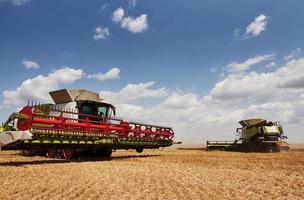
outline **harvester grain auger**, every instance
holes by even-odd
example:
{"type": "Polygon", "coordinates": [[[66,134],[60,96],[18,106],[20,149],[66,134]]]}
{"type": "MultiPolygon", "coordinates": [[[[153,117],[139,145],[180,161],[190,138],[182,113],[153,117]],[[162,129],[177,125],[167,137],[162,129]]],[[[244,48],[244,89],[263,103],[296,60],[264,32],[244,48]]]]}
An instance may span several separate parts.
{"type": "Polygon", "coordinates": [[[132,122],[128,122],[115,117],[115,108],[113,105],[103,102],[97,93],[92,92],[85,90],[68,90],[64,89],[48,93],[56,104],[39,104],[30,102],[17,113],[13,113],[9,118],[2,126],[2,133],[0,133],[0,146],[2,150],[21,150],[23,155],[29,155],[42,154],[48,157],[56,157],[69,159],[85,152],[90,152],[105,157],[110,157],[113,149],[135,149],[139,154],[145,149],[153,149],[163,147],[167,147],[172,145],[174,133],[172,128],[168,127],[132,122]]]}

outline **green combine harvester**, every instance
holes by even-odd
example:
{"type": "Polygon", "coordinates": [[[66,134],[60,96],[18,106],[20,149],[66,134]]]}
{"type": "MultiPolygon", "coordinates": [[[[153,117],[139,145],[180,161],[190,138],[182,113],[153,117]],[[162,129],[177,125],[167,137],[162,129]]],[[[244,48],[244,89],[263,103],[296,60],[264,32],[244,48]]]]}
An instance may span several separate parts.
{"type": "Polygon", "coordinates": [[[230,151],[253,152],[278,152],[281,150],[289,150],[288,144],[284,140],[288,138],[284,134],[284,132],[280,122],[273,122],[262,119],[250,119],[246,120],[239,121],[242,127],[236,130],[239,139],[232,141],[207,141],[207,151],[214,150],[230,151]]]}

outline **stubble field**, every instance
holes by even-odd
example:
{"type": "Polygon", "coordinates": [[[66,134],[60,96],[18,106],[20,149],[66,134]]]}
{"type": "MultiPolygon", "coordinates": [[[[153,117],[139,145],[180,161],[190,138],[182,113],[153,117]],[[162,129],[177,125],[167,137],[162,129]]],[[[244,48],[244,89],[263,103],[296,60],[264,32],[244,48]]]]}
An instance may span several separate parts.
{"type": "Polygon", "coordinates": [[[114,152],[110,160],[102,160],[98,159],[62,160],[47,159],[42,157],[20,157],[15,151],[0,152],[0,199],[111,199],[304,199],[304,151],[301,149],[278,153],[244,153],[222,152],[208,152],[199,149],[181,150],[170,148],[163,151],[153,151],[145,150],[142,154],[126,151],[120,151],[114,152]]]}

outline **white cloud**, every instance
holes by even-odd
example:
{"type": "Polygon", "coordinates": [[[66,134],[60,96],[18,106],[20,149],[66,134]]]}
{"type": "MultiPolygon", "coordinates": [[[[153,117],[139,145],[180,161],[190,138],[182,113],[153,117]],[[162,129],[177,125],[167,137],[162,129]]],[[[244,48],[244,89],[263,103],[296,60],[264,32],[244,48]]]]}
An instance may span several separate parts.
{"type": "Polygon", "coordinates": [[[228,75],[225,79],[217,83],[214,88],[210,91],[211,99],[215,101],[235,102],[242,101],[242,106],[247,101],[249,105],[253,103],[258,104],[265,102],[274,102],[276,101],[281,103],[300,100],[299,96],[303,95],[304,87],[304,58],[301,59],[289,61],[285,66],[281,67],[276,70],[272,72],[267,72],[261,73],[253,72],[242,74],[232,74],[228,75]]]}
{"type": "Polygon", "coordinates": [[[129,7],[131,7],[131,8],[136,6],[136,5],[138,1],[139,0],[128,0],[129,7]]]}
{"type": "Polygon", "coordinates": [[[298,47],[300,48],[297,48],[293,50],[292,50],[290,54],[284,57],[284,60],[289,61],[297,57],[299,57],[300,54],[302,54],[302,48],[298,47]]]}
{"type": "Polygon", "coordinates": [[[143,14],[136,18],[131,17],[127,17],[123,18],[122,22],[121,23],[121,27],[126,29],[133,33],[140,33],[145,31],[148,27],[147,19],[147,15],[145,14],[143,14]]]}
{"type": "Polygon", "coordinates": [[[103,28],[100,26],[98,27],[96,27],[95,30],[95,35],[92,37],[96,40],[102,40],[100,39],[105,40],[110,34],[108,28],[109,27],[103,28]]]}
{"type": "Polygon", "coordinates": [[[37,69],[41,66],[39,64],[35,62],[30,60],[24,60],[26,59],[22,60],[22,64],[28,69],[37,69]]]}
{"type": "Polygon", "coordinates": [[[89,78],[93,78],[99,80],[99,81],[103,81],[112,79],[116,79],[119,78],[120,69],[118,68],[113,68],[111,69],[107,72],[104,74],[105,73],[100,73],[89,75],[89,78]]]}
{"type": "Polygon", "coordinates": [[[141,33],[148,29],[147,15],[145,14],[140,15],[139,17],[130,17],[132,16],[125,17],[124,15],[124,11],[120,6],[113,14],[112,21],[116,23],[120,23],[121,27],[133,33],[141,33]]]}
{"type": "Polygon", "coordinates": [[[236,28],[233,33],[233,36],[237,38],[239,38],[241,30],[238,28],[236,28]]]}
{"type": "Polygon", "coordinates": [[[175,93],[175,92],[171,94],[167,98],[163,103],[162,105],[166,107],[177,109],[186,109],[197,106],[198,104],[198,96],[191,93],[181,94],[183,93],[175,93]]]}
{"type": "Polygon", "coordinates": [[[48,93],[50,91],[58,89],[62,84],[64,85],[72,83],[77,80],[81,79],[85,75],[81,69],[75,69],[67,67],[62,68],[50,73],[46,76],[42,75],[39,75],[31,79],[28,79],[22,82],[20,86],[19,86],[14,90],[7,90],[3,91],[4,103],[7,106],[19,106],[23,104],[28,100],[46,101],[50,100],[48,93]]]}
{"type": "Polygon", "coordinates": [[[253,65],[257,64],[261,62],[272,60],[276,57],[275,56],[274,54],[268,54],[266,55],[259,55],[252,58],[250,58],[245,61],[240,63],[235,61],[227,65],[227,68],[229,72],[240,72],[248,70],[253,65]]]}
{"type": "Polygon", "coordinates": [[[112,19],[112,21],[116,23],[121,22],[124,16],[124,9],[120,7],[118,9],[114,11],[112,19]]]}
{"type": "Polygon", "coordinates": [[[209,73],[210,72],[214,73],[218,71],[218,67],[213,67],[209,69],[209,73]]]}
{"type": "Polygon", "coordinates": [[[268,16],[267,18],[265,15],[262,14],[257,17],[256,17],[254,21],[249,24],[246,28],[246,33],[245,33],[247,37],[255,37],[259,35],[266,29],[267,21],[268,16]]]}
{"type": "Polygon", "coordinates": [[[12,1],[13,5],[17,6],[21,6],[31,1],[32,0],[14,0],[12,1]]]}
{"type": "Polygon", "coordinates": [[[168,93],[167,89],[165,87],[157,89],[153,89],[151,88],[155,83],[152,81],[149,82],[136,84],[128,84],[118,92],[104,91],[100,91],[101,96],[105,99],[105,101],[117,103],[123,103],[127,102],[131,100],[145,98],[150,97],[157,98],[166,96],[168,93]]]}
{"type": "Polygon", "coordinates": [[[102,11],[108,7],[109,5],[110,4],[106,3],[102,5],[100,9],[100,11],[102,11]]]}
{"type": "Polygon", "coordinates": [[[32,0],[0,0],[1,1],[6,2],[10,2],[13,4],[11,5],[17,6],[21,6],[26,4],[30,2],[32,0]]]}
{"type": "Polygon", "coordinates": [[[290,88],[297,89],[295,88],[303,89],[304,87],[304,75],[301,76],[293,78],[295,79],[288,80],[283,82],[280,86],[284,88],[290,88]]]}

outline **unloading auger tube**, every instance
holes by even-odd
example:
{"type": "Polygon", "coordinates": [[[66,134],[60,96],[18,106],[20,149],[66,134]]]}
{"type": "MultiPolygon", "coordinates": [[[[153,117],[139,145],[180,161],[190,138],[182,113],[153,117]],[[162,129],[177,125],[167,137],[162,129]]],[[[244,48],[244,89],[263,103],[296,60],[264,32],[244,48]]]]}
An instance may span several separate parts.
{"type": "MultiPolygon", "coordinates": [[[[19,149],[24,150],[22,154],[30,155],[32,151],[40,152],[41,151],[46,151],[46,157],[54,157],[56,153],[60,152],[65,157],[71,158],[71,152],[90,151],[100,151],[104,154],[111,155],[112,149],[136,149],[137,152],[141,152],[146,148],[157,148],[171,146],[173,141],[172,139],[174,135],[172,128],[126,121],[114,117],[108,118],[95,115],[81,114],[74,110],[62,110],[51,104],[40,104],[38,105],[27,105],[19,112],[17,120],[17,131],[27,135],[24,140],[15,139],[2,145],[2,150],[19,149]]],[[[8,132],[2,132],[0,136],[6,134],[9,139],[8,132]]],[[[11,134],[15,131],[10,131],[11,134]]]]}

